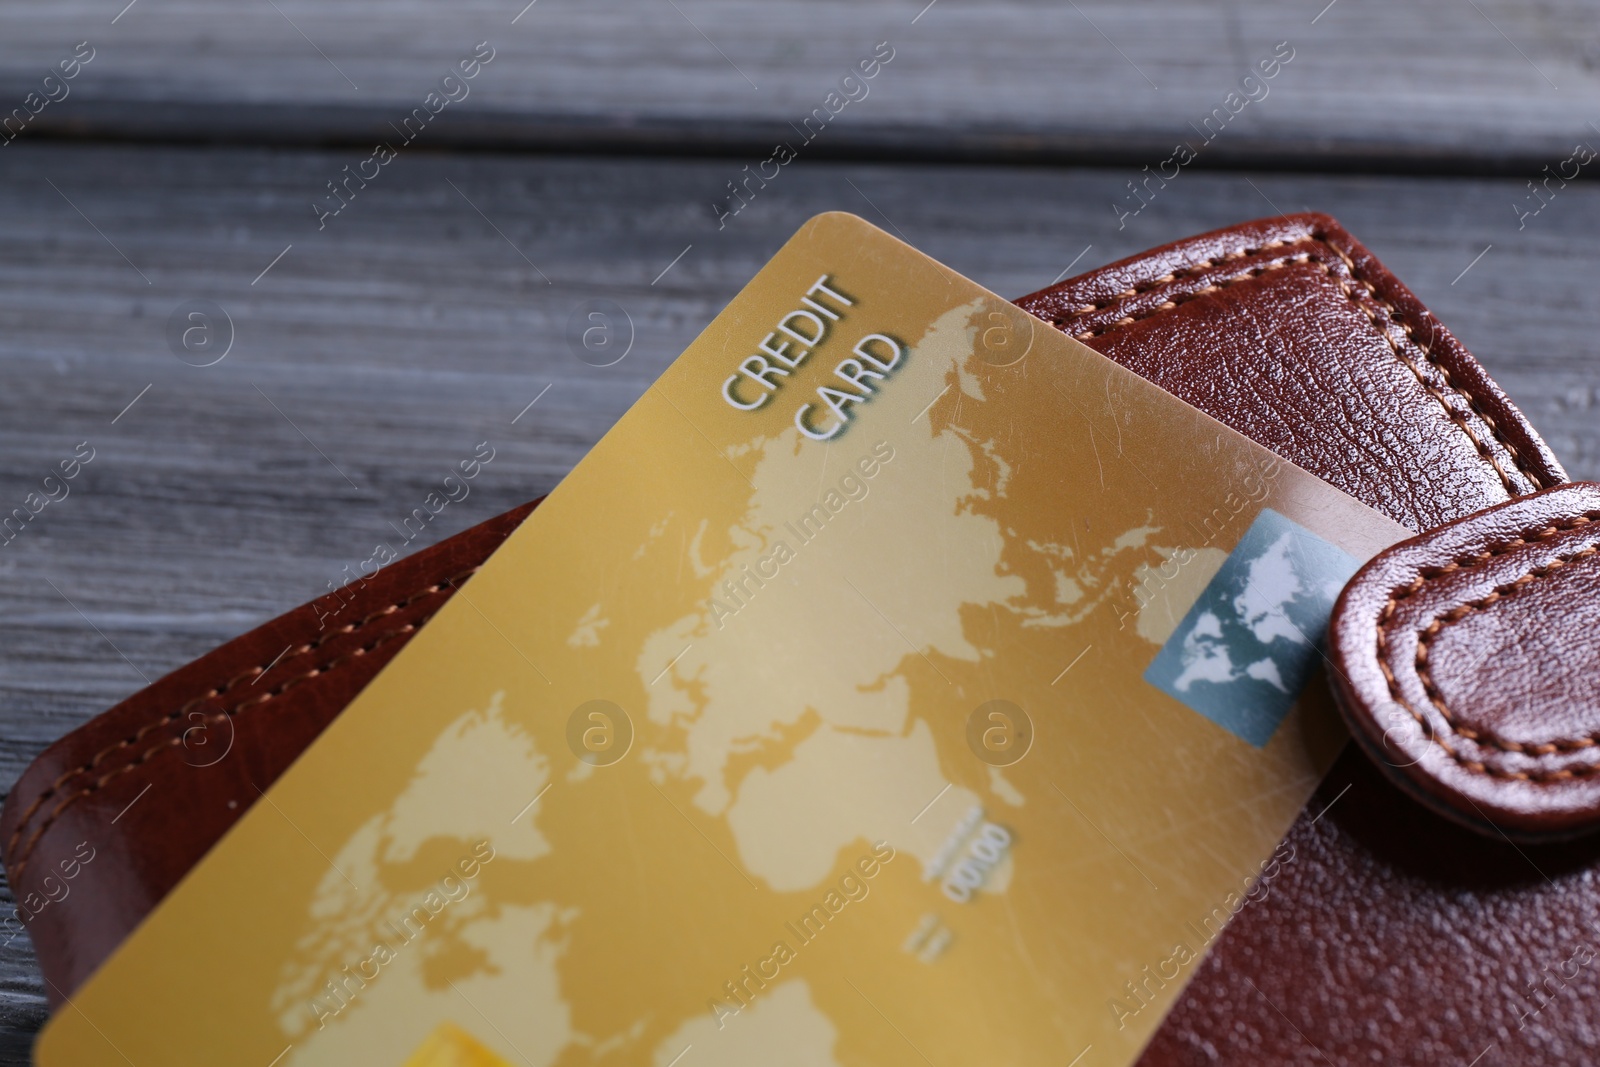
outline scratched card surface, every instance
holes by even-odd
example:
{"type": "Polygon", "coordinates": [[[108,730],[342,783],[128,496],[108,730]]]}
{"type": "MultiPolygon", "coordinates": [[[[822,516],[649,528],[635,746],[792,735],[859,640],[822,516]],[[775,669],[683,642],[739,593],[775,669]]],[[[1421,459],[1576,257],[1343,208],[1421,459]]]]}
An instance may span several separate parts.
{"type": "Polygon", "coordinates": [[[51,1023],[37,1048],[44,1065],[443,1065],[1054,1064],[1131,1063],[1228,919],[1263,896],[1294,854],[1277,846],[1344,738],[1325,694],[1319,646],[1330,600],[1357,564],[1404,530],[859,219],[834,213],[810,221],[51,1023]]]}

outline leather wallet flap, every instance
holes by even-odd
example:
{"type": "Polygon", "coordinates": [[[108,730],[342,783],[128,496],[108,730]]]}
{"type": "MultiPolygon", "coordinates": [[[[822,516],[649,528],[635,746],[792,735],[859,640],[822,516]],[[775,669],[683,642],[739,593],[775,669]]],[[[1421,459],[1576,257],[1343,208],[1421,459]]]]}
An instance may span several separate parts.
{"type": "Polygon", "coordinates": [[[1600,484],[1574,483],[1485,510],[1390,548],[1371,561],[1347,584],[1329,626],[1335,690],[1352,731],[1376,762],[1408,791],[1442,813],[1486,830],[1528,837],[1564,836],[1594,828],[1600,818],[1600,705],[1595,688],[1600,662],[1600,484]]]}

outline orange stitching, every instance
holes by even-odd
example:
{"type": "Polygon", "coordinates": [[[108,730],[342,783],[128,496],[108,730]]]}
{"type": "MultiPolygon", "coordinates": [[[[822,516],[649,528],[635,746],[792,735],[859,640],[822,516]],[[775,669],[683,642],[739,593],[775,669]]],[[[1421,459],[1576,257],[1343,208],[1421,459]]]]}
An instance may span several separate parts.
{"type": "Polygon", "coordinates": [[[1428,661],[1430,644],[1446,626],[1492,605],[1573,562],[1600,552],[1600,545],[1592,545],[1584,549],[1555,559],[1548,563],[1532,569],[1513,581],[1502,585],[1478,600],[1460,605],[1437,617],[1421,632],[1416,659],[1417,672],[1431,701],[1445,720],[1459,736],[1506,751],[1534,755],[1543,755],[1558,751],[1571,752],[1594,746],[1600,741],[1600,733],[1573,739],[1565,739],[1534,745],[1527,745],[1456,725],[1441,693],[1433,682],[1428,661]]]}
{"type": "MultiPolygon", "coordinates": [[[[1389,628],[1399,603],[1421,590],[1429,582],[1456,571],[1474,568],[1526,545],[1544,542],[1560,534],[1600,520],[1600,509],[1543,527],[1531,537],[1524,535],[1476,554],[1420,573],[1409,585],[1392,593],[1379,617],[1377,632],[1377,660],[1394,702],[1406,710],[1434,743],[1467,771],[1499,777],[1538,782],[1565,780],[1600,772],[1600,764],[1549,772],[1515,772],[1492,766],[1457,751],[1428,728],[1423,716],[1402,696],[1396,676],[1388,664],[1389,628]]],[[[1419,633],[1419,647],[1413,663],[1432,704],[1439,711],[1449,732],[1478,744],[1527,755],[1544,755],[1554,752],[1572,752],[1600,745],[1600,734],[1533,745],[1526,745],[1458,726],[1433,681],[1428,664],[1428,646],[1445,625],[1479,611],[1575,561],[1600,552],[1600,545],[1591,545],[1530,569],[1513,581],[1501,584],[1487,595],[1439,614],[1419,633]]]]}
{"type": "MultiPolygon", "coordinates": [[[[1523,495],[1497,458],[1438,389],[1427,381],[1414,361],[1407,357],[1386,327],[1391,324],[1399,328],[1407,340],[1442,377],[1446,386],[1466,403],[1467,407],[1487,425],[1494,437],[1510,455],[1517,469],[1536,490],[1548,486],[1530,470],[1517,447],[1508,440],[1495,419],[1483,410],[1477,397],[1455,382],[1450,370],[1438,362],[1430,348],[1417,343],[1412,327],[1392,303],[1377,297],[1356,263],[1319,233],[1312,233],[1303,237],[1286,239],[1213,258],[1125,290],[1101,302],[1073,309],[1069,314],[1077,315],[1104,309],[1165,284],[1216,265],[1310,239],[1333,253],[1364,289],[1357,291],[1334,272],[1331,265],[1307,253],[1254,268],[1215,282],[1196,292],[1182,295],[1139,314],[1122,318],[1097,329],[1073,334],[1079,341],[1101,336],[1142,320],[1162,314],[1181,304],[1244,279],[1298,263],[1313,262],[1367,318],[1376,333],[1387,343],[1396,357],[1414,374],[1424,391],[1438,400],[1447,417],[1463,432],[1479,454],[1496,473],[1511,496],[1523,495]],[[1386,322],[1379,323],[1379,314],[1362,301],[1370,301],[1386,312],[1386,322]]],[[[1059,328],[1066,326],[1064,315],[1050,320],[1059,328]]]]}
{"type": "MultiPolygon", "coordinates": [[[[1290,244],[1297,243],[1304,238],[1297,237],[1276,241],[1201,261],[1117,293],[1101,302],[1073,309],[1070,313],[1076,315],[1109,307],[1125,299],[1131,298],[1183,277],[1190,276],[1213,266],[1253,255],[1290,244]]],[[[1065,326],[1064,319],[1058,318],[1051,321],[1057,328],[1065,326]]]]}
{"type": "MultiPolygon", "coordinates": [[[[180,734],[158,742],[127,763],[97,778],[77,792],[67,794],[55,808],[51,810],[28,840],[25,854],[16,866],[16,879],[20,881],[38,841],[64,810],[80,799],[98,790],[114,779],[139,767],[164,749],[181,744],[182,738],[180,734]]],[[[288,680],[268,695],[240,705],[235,709],[206,716],[207,720],[219,722],[242,709],[275,697],[305,681],[331,672],[339,666],[366,654],[393,639],[413,632],[431,618],[431,614],[414,623],[382,633],[367,645],[357,648],[311,670],[288,680]]]]}
{"type": "MultiPolygon", "coordinates": [[[[1227,287],[1235,282],[1289,266],[1312,261],[1311,255],[1307,253],[1250,270],[1213,283],[1190,293],[1182,294],[1138,315],[1127,316],[1095,331],[1087,331],[1075,335],[1080,341],[1096,337],[1171,310],[1182,304],[1227,287]]],[[[1326,265],[1318,264],[1326,270],[1326,265]]]]}
{"type": "MultiPolygon", "coordinates": [[[[1302,254],[1253,268],[1217,281],[1191,293],[1181,294],[1173,299],[1139,314],[1127,316],[1112,322],[1098,329],[1079,332],[1073,336],[1081,340],[1086,340],[1112,332],[1135,322],[1161,314],[1174,307],[1208,293],[1217,291],[1235,282],[1288,266],[1312,261],[1311,252],[1302,254]]],[[[1095,305],[1093,310],[1102,310],[1119,302],[1121,297],[1141,294],[1158,286],[1153,285],[1135,290],[1128,290],[1102,305],[1095,305]]],[[[1165,276],[1164,280],[1195,272],[1187,271],[1165,276]]],[[[1327,266],[1318,261],[1318,265],[1327,270],[1327,266]]]]}
{"type": "MultiPolygon", "coordinates": [[[[7,847],[7,855],[13,854],[32,815],[70,779],[92,770],[108,757],[136,743],[149,733],[174,721],[207,701],[225,694],[247,679],[257,678],[274,664],[267,664],[252,668],[215,687],[209,692],[188,701],[176,710],[142,727],[131,736],[100,750],[84,764],[63,774],[37,796],[21,817],[7,847]]],[[[392,638],[412,631],[432,614],[417,623],[385,632],[369,644],[287,680],[275,689],[253,696],[230,709],[222,709],[217,720],[266,703],[302,682],[318,676],[371,651],[392,638]]],[[[479,567],[474,568],[435,584],[292,650],[282,658],[287,661],[315,650],[337,636],[350,633],[421,600],[453,587],[454,583],[474,574],[479,567]]],[[[162,749],[179,742],[179,738],[169,738],[155,745],[131,761],[63,799],[46,817],[30,837],[16,866],[16,880],[20,880],[33,849],[44,832],[71,803],[103,787],[105,783],[145,762],[162,749]]]]}

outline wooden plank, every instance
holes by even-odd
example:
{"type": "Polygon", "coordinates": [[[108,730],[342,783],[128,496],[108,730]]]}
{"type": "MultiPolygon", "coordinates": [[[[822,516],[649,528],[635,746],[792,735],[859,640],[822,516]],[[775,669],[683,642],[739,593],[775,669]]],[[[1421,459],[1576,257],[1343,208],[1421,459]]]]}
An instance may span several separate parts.
{"type": "MultiPolygon", "coordinates": [[[[720,231],[702,207],[743,161],[403,155],[319,232],[308,202],[354,153],[18,144],[0,156],[0,494],[8,511],[83,440],[96,452],[71,490],[0,550],[8,609],[0,618],[0,785],[8,788],[32,756],[56,737],[167,670],[317,593],[372,552],[457,460],[488,440],[497,452],[465,501],[449,507],[417,544],[433,541],[550,489],[805,217],[827,209],[856,210],[1000,293],[1018,295],[1147,246],[1277,210],[1328,209],[1354,230],[1461,335],[1544,431],[1575,476],[1600,477],[1600,394],[1593,371],[1590,280],[1599,272],[1600,191],[1575,184],[1517,230],[1518,182],[1187,173],[1119,230],[1108,207],[1123,181],[1110,170],[797,163],[720,231]],[[579,361],[563,337],[573,309],[598,296],[618,301],[632,318],[633,348],[618,365],[601,369],[579,361]],[[179,361],[166,340],[169,313],[193,299],[214,300],[232,317],[236,341],[222,362],[202,369],[179,361]]],[[[26,940],[0,947],[0,1063],[18,1063],[44,1009],[26,940]]]]}
{"type": "Polygon", "coordinates": [[[975,4],[949,0],[781,0],[753,5],[730,0],[629,0],[593,6],[564,0],[471,0],[445,5],[417,0],[215,0],[63,1],[8,10],[0,37],[0,114],[17,105],[83,39],[96,51],[91,64],[29,126],[36,133],[285,143],[362,142],[387,137],[475,42],[490,41],[496,59],[422,135],[427,144],[751,152],[788,139],[852,66],[887,40],[895,58],[804,150],[816,156],[1030,159],[1160,166],[1180,139],[1202,148],[1201,165],[1420,167],[1508,171],[1530,177],[1570,156],[1575,141],[1594,138],[1600,91],[1593,10],[1578,0],[1394,3],[1389,0],[1280,0],[1045,3],[1035,0],[975,4]],[[1282,41],[1294,58],[1231,115],[1226,97],[1282,41]]]}

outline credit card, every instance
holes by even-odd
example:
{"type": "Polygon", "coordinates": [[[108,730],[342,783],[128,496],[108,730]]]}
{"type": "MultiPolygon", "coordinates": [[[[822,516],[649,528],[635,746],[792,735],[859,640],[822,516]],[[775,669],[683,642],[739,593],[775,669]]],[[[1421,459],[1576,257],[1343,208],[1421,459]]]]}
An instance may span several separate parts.
{"type": "Polygon", "coordinates": [[[1294,852],[1279,842],[1346,739],[1327,694],[1321,643],[1331,601],[1355,567],[1406,530],[859,218],[831,213],[810,220],[51,1022],[36,1048],[42,1065],[444,1065],[1125,1064],[1133,1061],[1227,922],[1268,895],[1294,852]]]}

